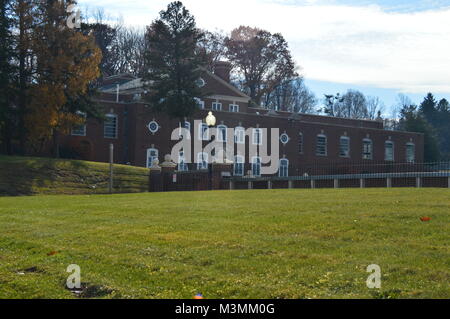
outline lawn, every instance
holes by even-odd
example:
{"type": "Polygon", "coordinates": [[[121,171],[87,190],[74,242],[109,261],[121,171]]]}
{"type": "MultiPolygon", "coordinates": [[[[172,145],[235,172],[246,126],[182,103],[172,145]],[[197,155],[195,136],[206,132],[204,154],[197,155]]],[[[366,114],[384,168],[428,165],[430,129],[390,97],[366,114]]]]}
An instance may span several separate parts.
{"type": "MultiPolygon", "coordinates": [[[[109,171],[109,164],[84,161],[31,157],[18,157],[4,156],[0,155],[0,196],[5,195],[13,196],[20,195],[46,195],[65,194],[67,195],[104,194],[108,193],[109,171]]],[[[148,177],[149,171],[145,168],[136,167],[114,164],[114,193],[132,193],[148,191],[148,177]]]]}
{"type": "Polygon", "coordinates": [[[111,195],[8,197],[0,198],[0,298],[78,298],[66,289],[67,267],[71,264],[80,265],[82,281],[87,287],[82,297],[111,298],[191,298],[198,292],[209,298],[450,298],[450,191],[445,189],[341,189],[337,190],[270,190],[111,195]],[[382,269],[382,289],[368,289],[366,267],[377,263],[382,269]],[[421,222],[420,217],[431,216],[431,222],[421,222]]]}

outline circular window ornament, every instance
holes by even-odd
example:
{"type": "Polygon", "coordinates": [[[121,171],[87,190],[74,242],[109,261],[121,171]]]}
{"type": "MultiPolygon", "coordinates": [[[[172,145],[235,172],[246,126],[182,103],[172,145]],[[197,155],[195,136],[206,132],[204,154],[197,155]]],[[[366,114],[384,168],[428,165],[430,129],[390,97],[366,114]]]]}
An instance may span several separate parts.
{"type": "Polygon", "coordinates": [[[280,136],[280,140],[282,144],[286,144],[288,143],[290,139],[288,135],[285,133],[284,133],[280,136]]]}
{"type": "Polygon", "coordinates": [[[159,129],[160,128],[158,123],[155,121],[151,121],[148,125],[148,127],[149,131],[153,134],[157,133],[159,129]]]}
{"type": "Polygon", "coordinates": [[[206,85],[206,81],[202,78],[199,78],[196,83],[197,83],[197,86],[201,88],[205,86],[206,85]]]}

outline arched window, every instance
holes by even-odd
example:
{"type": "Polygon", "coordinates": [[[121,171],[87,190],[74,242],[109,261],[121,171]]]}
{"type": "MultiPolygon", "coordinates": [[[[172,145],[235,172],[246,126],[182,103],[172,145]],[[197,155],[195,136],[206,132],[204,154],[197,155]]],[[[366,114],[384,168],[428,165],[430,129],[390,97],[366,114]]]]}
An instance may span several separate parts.
{"type": "Polygon", "coordinates": [[[372,160],[373,158],[373,143],[371,139],[366,138],[366,139],[363,140],[363,159],[368,160],[372,160]]]}
{"type": "Polygon", "coordinates": [[[159,159],[159,152],[158,150],[154,148],[149,148],[151,149],[147,149],[147,168],[153,167],[153,165],[154,161],[159,159]]]}
{"type": "Polygon", "coordinates": [[[199,170],[203,170],[208,169],[208,154],[204,152],[202,152],[197,154],[197,169],[199,170]]]}
{"type": "Polygon", "coordinates": [[[83,124],[80,124],[73,127],[72,130],[71,135],[76,136],[86,136],[86,122],[87,114],[84,112],[77,111],[76,113],[79,117],[83,118],[84,122],[83,124]]]}
{"type": "Polygon", "coordinates": [[[209,141],[209,129],[207,124],[205,123],[201,123],[200,125],[199,123],[198,139],[202,141],[209,141]]]}
{"type": "Polygon", "coordinates": [[[316,140],[316,155],[319,156],[327,156],[327,136],[322,134],[318,134],[316,140]]]}
{"type": "Polygon", "coordinates": [[[350,138],[346,136],[342,136],[341,138],[340,136],[340,146],[339,150],[340,154],[340,157],[347,158],[351,157],[350,156],[350,138]]]}
{"type": "Polygon", "coordinates": [[[299,135],[299,139],[298,143],[299,151],[300,154],[304,154],[304,140],[303,133],[300,132],[299,135]]]}
{"type": "Polygon", "coordinates": [[[244,174],[244,163],[245,161],[244,156],[238,155],[234,157],[234,175],[237,176],[243,176],[244,174]]]}
{"type": "Polygon", "coordinates": [[[415,163],[415,144],[413,143],[407,143],[406,146],[406,159],[407,163],[415,163]]]}
{"type": "Polygon", "coordinates": [[[394,161],[394,142],[390,141],[386,141],[385,144],[385,161],[394,161]]]}
{"type": "Polygon", "coordinates": [[[253,128],[253,145],[262,145],[263,143],[263,130],[259,128],[255,128],[254,130],[253,128]]]}
{"type": "Polygon", "coordinates": [[[227,140],[227,126],[223,125],[219,125],[217,128],[217,141],[220,142],[226,142],[227,140]]]}
{"type": "Polygon", "coordinates": [[[181,171],[189,171],[187,163],[186,165],[186,160],[185,156],[184,151],[180,151],[179,153],[178,164],[178,170],[181,171]]]}
{"type": "Polygon", "coordinates": [[[104,124],[104,137],[110,139],[116,139],[118,134],[117,135],[118,127],[118,116],[115,114],[107,114],[106,117],[104,124]]]}
{"type": "Polygon", "coordinates": [[[289,160],[287,159],[281,159],[279,162],[279,177],[288,177],[289,175],[289,160]]]}
{"type": "Polygon", "coordinates": [[[261,175],[261,158],[259,157],[253,157],[252,160],[252,175],[255,177],[260,177],[261,175]]]}
{"type": "Polygon", "coordinates": [[[235,134],[234,132],[235,138],[235,143],[240,144],[245,144],[245,139],[246,133],[244,128],[242,127],[236,127],[235,130],[235,134]]]}
{"type": "Polygon", "coordinates": [[[180,138],[182,138],[184,134],[186,134],[185,138],[189,140],[191,137],[191,123],[187,121],[184,121],[179,123],[180,133],[180,138]]]}

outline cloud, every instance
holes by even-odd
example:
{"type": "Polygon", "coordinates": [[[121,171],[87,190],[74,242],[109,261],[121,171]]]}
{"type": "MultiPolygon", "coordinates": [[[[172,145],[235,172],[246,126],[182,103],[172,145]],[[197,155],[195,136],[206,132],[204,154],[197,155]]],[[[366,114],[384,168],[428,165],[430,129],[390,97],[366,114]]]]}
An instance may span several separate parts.
{"type": "MultiPolygon", "coordinates": [[[[450,7],[417,12],[384,10],[382,6],[374,5],[358,6],[353,4],[337,5],[338,1],[306,0],[302,1],[288,0],[229,0],[225,2],[214,0],[184,0],[185,4],[196,17],[199,27],[228,31],[240,25],[256,26],[274,32],[281,32],[288,41],[296,60],[303,70],[304,75],[309,79],[332,82],[364,85],[385,88],[397,89],[406,93],[420,93],[430,91],[438,93],[450,93],[450,7]]],[[[104,0],[95,0],[95,6],[103,6],[106,11],[114,15],[121,14],[127,24],[147,26],[170,1],[160,0],[136,0],[132,1],[104,0]]],[[[81,4],[94,2],[83,0],[81,4]]]]}

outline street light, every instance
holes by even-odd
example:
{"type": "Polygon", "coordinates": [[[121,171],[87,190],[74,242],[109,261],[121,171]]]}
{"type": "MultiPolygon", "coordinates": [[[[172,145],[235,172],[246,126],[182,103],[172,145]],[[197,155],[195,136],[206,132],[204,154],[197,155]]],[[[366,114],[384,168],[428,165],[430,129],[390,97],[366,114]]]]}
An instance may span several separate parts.
{"type": "MultiPolygon", "coordinates": [[[[210,111],[207,116],[205,121],[206,121],[207,126],[210,128],[214,127],[216,124],[216,118],[211,111],[210,111]]],[[[208,155],[208,161],[209,159],[210,163],[208,163],[208,166],[209,190],[212,190],[212,157],[211,159],[208,155]]],[[[210,144],[212,141],[212,134],[209,134],[210,140],[210,144]]]]}
{"type": "Polygon", "coordinates": [[[211,128],[215,126],[216,124],[216,118],[211,111],[208,114],[207,118],[206,116],[206,124],[211,128]]]}

